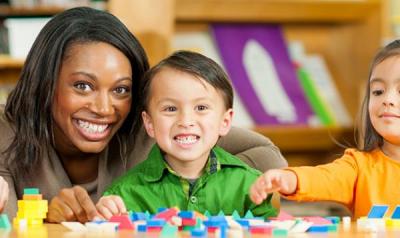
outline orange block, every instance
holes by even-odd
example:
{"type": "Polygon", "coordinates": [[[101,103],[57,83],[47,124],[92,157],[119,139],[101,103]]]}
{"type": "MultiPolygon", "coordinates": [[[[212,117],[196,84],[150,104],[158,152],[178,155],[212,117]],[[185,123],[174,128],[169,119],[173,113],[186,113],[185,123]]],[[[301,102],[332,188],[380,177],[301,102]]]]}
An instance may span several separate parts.
{"type": "Polygon", "coordinates": [[[23,196],[23,200],[42,200],[42,194],[24,194],[23,196]]]}

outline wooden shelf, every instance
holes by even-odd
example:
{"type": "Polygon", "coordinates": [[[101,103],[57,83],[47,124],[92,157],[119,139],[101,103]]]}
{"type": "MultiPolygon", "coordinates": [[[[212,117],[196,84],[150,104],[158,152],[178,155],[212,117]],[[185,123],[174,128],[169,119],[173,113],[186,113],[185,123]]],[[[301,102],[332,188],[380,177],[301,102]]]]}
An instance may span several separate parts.
{"type": "Polygon", "coordinates": [[[25,17],[40,16],[52,16],[56,14],[65,10],[65,8],[59,7],[51,7],[43,6],[28,8],[30,7],[16,7],[4,6],[0,6],[0,17],[6,17],[21,16],[25,17]]]}
{"type": "Polygon", "coordinates": [[[271,127],[267,126],[265,127],[255,127],[254,130],[268,137],[284,152],[296,152],[329,151],[339,147],[338,143],[345,144],[346,146],[346,142],[352,142],[354,137],[354,133],[352,128],[327,127],[313,128],[305,126],[275,126],[271,127]]]}
{"type": "Polygon", "coordinates": [[[0,70],[5,69],[21,69],[23,65],[24,61],[25,60],[15,59],[14,59],[7,55],[0,55],[0,70]]]}
{"type": "Polygon", "coordinates": [[[204,0],[200,1],[186,0],[176,0],[176,17],[177,21],[209,21],[230,22],[234,21],[239,22],[294,22],[298,23],[305,22],[311,22],[344,23],[362,21],[367,15],[375,13],[377,8],[380,9],[381,1],[377,0],[339,0],[335,1],[319,0],[233,0],[229,1],[225,0],[204,0]]]}

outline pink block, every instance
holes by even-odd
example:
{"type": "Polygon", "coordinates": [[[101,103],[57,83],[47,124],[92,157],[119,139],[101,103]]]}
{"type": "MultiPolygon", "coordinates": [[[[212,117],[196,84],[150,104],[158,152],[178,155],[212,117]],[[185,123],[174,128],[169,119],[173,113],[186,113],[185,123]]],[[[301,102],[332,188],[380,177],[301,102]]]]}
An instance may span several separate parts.
{"type": "Polygon", "coordinates": [[[130,219],[128,215],[115,215],[110,218],[109,222],[115,222],[119,223],[119,225],[118,227],[120,230],[125,229],[130,230],[134,230],[134,226],[130,219]]]}
{"type": "Polygon", "coordinates": [[[282,210],[281,209],[277,217],[272,217],[268,219],[273,220],[282,221],[289,220],[294,220],[295,218],[295,217],[286,212],[282,210]]]}
{"type": "Polygon", "coordinates": [[[313,225],[323,225],[332,224],[332,222],[331,221],[326,219],[322,217],[316,216],[309,216],[307,217],[303,217],[303,220],[309,222],[313,222],[313,225]]]}

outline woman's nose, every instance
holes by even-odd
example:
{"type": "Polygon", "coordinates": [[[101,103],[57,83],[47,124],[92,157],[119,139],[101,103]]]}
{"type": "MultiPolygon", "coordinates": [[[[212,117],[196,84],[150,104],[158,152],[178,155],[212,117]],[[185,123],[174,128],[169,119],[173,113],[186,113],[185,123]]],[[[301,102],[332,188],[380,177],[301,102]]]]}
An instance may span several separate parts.
{"type": "Polygon", "coordinates": [[[93,111],[99,115],[103,116],[107,116],[113,114],[115,111],[114,104],[113,106],[113,101],[111,97],[108,93],[104,92],[99,92],[95,100],[93,111]]]}

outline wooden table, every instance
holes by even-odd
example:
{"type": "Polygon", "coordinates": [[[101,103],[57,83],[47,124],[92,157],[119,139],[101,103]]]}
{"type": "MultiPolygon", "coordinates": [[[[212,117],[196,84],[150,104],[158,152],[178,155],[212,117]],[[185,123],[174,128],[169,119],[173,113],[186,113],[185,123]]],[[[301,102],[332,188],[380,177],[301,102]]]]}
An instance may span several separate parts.
{"type": "MultiPolygon", "coordinates": [[[[121,231],[114,233],[95,233],[73,232],[68,230],[61,225],[57,224],[46,224],[41,227],[32,227],[22,230],[13,229],[8,231],[0,229],[0,238],[16,237],[21,238],[70,238],[104,237],[129,238],[145,237],[148,238],[155,238],[159,237],[159,233],[136,233],[132,231],[121,231]]],[[[338,232],[322,233],[311,233],[291,234],[287,237],[307,237],[311,238],[316,237],[356,237],[400,237],[400,228],[394,229],[387,228],[385,232],[372,233],[357,231],[356,225],[353,223],[349,229],[345,229],[340,225],[338,232]]],[[[250,237],[253,238],[271,237],[273,236],[255,235],[251,236],[245,234],[244,238],[250,237]]],[[[190,234],[186,233],[180,233],[178,237],[183,238],[190,238],[190,234]]],[[[210,238],[216,237],[211,234],[210,238]]]]}

